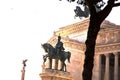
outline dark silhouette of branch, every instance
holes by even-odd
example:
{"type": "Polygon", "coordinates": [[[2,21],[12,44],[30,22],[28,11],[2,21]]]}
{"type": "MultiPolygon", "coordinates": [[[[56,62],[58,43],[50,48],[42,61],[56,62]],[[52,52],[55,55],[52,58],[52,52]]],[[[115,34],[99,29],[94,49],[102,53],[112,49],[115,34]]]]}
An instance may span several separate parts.
{"type": "Polygon", "coordinates": [[[116,3],[112,6],[115,7],[116,7],[120,6],[120,3],[116,3]]]}
{"type": "Polygon", "coordinates": [[[101,10],[98,14],[100,22],[101,22],[108,16],[111,11],[116,0],[108,0],[108,3],[103,10],[101,10]]]}

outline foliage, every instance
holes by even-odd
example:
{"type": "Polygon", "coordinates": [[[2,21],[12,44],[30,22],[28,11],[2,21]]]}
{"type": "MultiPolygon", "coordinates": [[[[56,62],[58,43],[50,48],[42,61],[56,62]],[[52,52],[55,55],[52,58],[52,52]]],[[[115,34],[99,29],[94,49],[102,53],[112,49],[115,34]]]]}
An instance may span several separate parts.
{"type": "MultiPolygon", "coordinates": [[[[120,3],[118,2],[119,0],[66,0],[71,3],[71,2],[74,2],[77,3],[76,8],[74,11],[75,12],[75,17],[79,17],[80,19],[81,17],[85,17],[85,18],[89,16],[89,14],[91,15],[89,11],[92,11],[92,10],[90,10],[88,11],[88,9],[90,9],[91,5],[95,7],[96,10],[96,12],[99,12],[105,8],[106,5],[108,5],[110,3],[110,4],[114,2],[114,4],[113,7],[118,6],[120,5],[120,3]],[[85,7],[83,11],[79,5],[83,5],[83,7],[85,7]],[[85,11],[85,8],[87,8],[85,11]],[[86,7],[86,6],[88,6],[86,7]],[[106,1],[107,1],[107,2],[106,1]],[[88,7],[88,8],[87,8],[88,7]]],[[[62,0],[60,0],[61,2],[62,0]]]]}
{"type": "Polygon", "coordinates": [[[75,2],[79,5],[83,5],[83,6],[88,8],[88,9],[84,9],[84,11],[81,10],[80,6],[77,6],[75,10],[74,10],[76,14],[76,17],[85,17],[89,16],[85,14],[89,8],[90,20],[87,34],[87,38],[85,42],[86,46],[85,57],[84,64],[83,68],[84,67],[83,71],[82,76],[83,79],[81,80],[92,80],[92,71],[94,64],[94,59],[95,49],[96,41],[98,33],[100,30],[100,26],[101,24],[110,13],[114,7],[116,7],[120,6],[120,2],[117,0],[66,0],[69,2],[75,2]],[[106,1],[108,2],[105,2],[106,1]]]}

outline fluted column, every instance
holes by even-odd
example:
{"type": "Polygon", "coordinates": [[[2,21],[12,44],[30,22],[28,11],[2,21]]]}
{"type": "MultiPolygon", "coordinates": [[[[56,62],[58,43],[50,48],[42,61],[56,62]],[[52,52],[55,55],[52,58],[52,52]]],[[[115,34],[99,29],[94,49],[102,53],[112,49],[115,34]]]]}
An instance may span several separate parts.
{"type": "Polygon", "coordinates": [[[98,65],[99,69],[98,71],[99,73],[98,80],[101,80],[101,55],[99,55],[98,57],[99,65],[98,63],[99,67],[98,65]]]}
{"type": "Polygon", "coordinates": [[[114,66],[114,80],[118,80],[118,53],[114,53],[115,57],[114,66]]]}
{"type": "Polygon", "coordinates": [[[95,54],[94,59],[94,66],[93,71],[92,80],[101,80],[101,55],[99,54],[95,54]]]}
{"type": "Polygon", "coordinates": [[[109,60],[109,54],[105,54],[106,58],[106,62],[105,69],[105,80],[109,80],[109,67],[110,69],[109,60]]]}
{"type": "Polygon", "coordinates": [[[49,68],[52,69],[52,59],[47,58],[47,62],[44,64],[46,65],[45,68],[49,68]]]}
{"type": "Polygon", "coordinates": [[[59,59],[58,61],[58,70],[60,70],[62,66],[62,63],[59,59]]]}

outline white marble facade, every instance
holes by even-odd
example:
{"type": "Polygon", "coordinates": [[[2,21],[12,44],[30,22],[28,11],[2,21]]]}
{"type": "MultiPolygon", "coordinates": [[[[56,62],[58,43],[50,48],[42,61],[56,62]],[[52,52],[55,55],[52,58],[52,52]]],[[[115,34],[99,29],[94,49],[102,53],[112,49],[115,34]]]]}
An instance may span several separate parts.
{"type": "MultiPolygon", "coordinates": [[[[102,25],[101,24],[101,29],[98,35],[96,43],[97,43],[96,46],[94,60],[93,76],[93,80],[120,80],[120,26],[118,25],[116,25],[108,21],[104,21],[102,25]]],[[[69,50],[72,54],[71,59],[71,63],[67,63],[67,68],[70,73],[71,71],[71,73],[74,78],[74,80],[82,80],[82,72],[83,68],[84,60],[85,44],[84,44],[86,37],[88,26],[89,19],[87,19],[81,22],[75,23],[65,27],[61,28],[57,31],[55,31],[53,36],[48,42],[52,44],[53,45],[55,45],[57,41],[57,36],[60,34],[62,36],[62,40],[64,43],[64,45],[65,49],[69,50]]]]}

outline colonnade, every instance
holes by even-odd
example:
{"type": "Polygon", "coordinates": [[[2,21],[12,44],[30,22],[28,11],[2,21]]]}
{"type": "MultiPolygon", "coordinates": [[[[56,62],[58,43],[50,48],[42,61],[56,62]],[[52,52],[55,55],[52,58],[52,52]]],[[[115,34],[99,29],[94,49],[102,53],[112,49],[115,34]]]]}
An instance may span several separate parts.
{"type": "Polygon", "coordinates": [[[55,70],[60,70],[62,66],[62,64],[61,61],[57,59],[52,59],[52,63],[50,63],[49,59],[47,59],[47,62],[45,68],[50,68],[51,67],[52,69],[55,69],[55,70]],[[50,65],[51,64],[51,65],[50,65]]]}
{"type": "MultiPolygon", "coordinates": [[[[93,61],[97,61],[94,63],[97,64],[93,66],[97,67],[98,76],[96,77],[97,79],[95,80],[119,80],[119,74],[117,73],[120,73],[119,68],[119,52],[115,52],[115,53],[109,53],[101,54],[97,54],[97,56],[94,56],[97,58],[93,61]],[[111,54],[113,55],[114,59],[114,66],[113,64],[114,69],[112,73],[112,76],[115,76],[113,78],[115,79],[111,79],[110,76],[111,76],[110,73],[111,75],[110,70],[110,62],[111,54]],[[104,69],[104,75],[103,77],[102,70],[102,56],[103,54],[105,58],[104,69]]],[[[62,62],[61,64],[60,60],[54,59],[52,61],[52,69],[58,70],[61,68],[62,62]]],[[[50,64],[48,59],[48,62],[46,66],[46,68],[50,68],[49,64],[50,64]]],[[[96,73],[95,75],[97,75],[96,73]]]]}
{"type": "MultiPolygon", "coordinates": [[[[111,80],[110,77],[110,54],[109,53],[107,54],[101,54],[105,56],[105,74],[104,77],[105,76],[104,80],[111,80]]],[[[120,53],[116,52],[111,54],[115,55],[114,56],[114,80],[118,80],[118,79],[119,75],[118,77],[119,69],[119,55],[118,54],[120,53]]],[[[99,67],[100,65],[99,70],[99,80],[102,80],[101,76],[102,77],[103,77],[101,74],[101,70],[102,66],[101,68],[102,65],[101,60],[102,58],[100,54],[99,57],[99,67]]]]}

